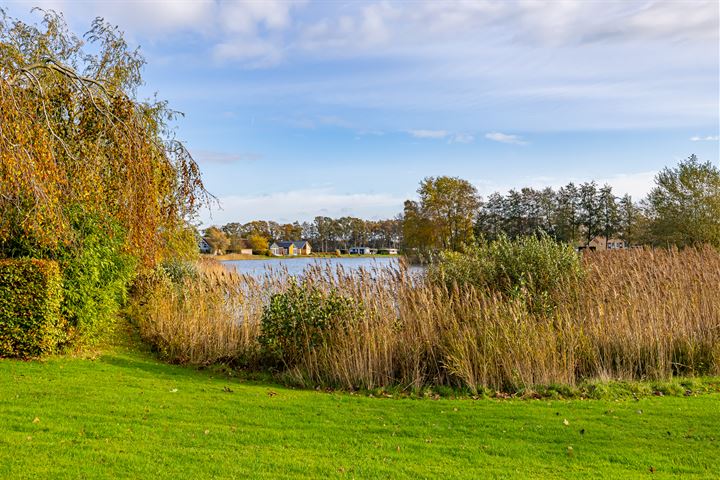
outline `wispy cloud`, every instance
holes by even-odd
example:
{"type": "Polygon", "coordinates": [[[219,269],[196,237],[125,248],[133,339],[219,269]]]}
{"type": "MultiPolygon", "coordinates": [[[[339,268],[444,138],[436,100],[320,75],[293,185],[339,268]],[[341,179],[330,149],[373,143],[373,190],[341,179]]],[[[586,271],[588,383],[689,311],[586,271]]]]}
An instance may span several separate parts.
{"type": "Polygon", "coordinates": [[[465,133],[456,133],[450,138],[449,143],[457,143],[466,144],[473,143],[475,138],[473,135],[465,133]]]}
{"type": "Polygon", "coordinates": [[[468,144],[474,142],[474,136],[470,134],[461,132],[454,133],[446,130],[432,130],[423,129],[419,130],[409,130],[406,132],[412,136],[412,137],[422,139],[447,139],[447,143],[451,144],[456,143],[468,144]]]}
{"type": "Polygon", "coordinates": [[[425,138],[436,139],[441,139],[446,138],[449,134],[449,132],[442,130],[431,130],[421,129],[419,130],[408,130],[408,133],[412,136],[416,138],[420,138],[425,139],[425,138]]]}
{"type": "Polygon", "coordinates": [[[193,149],[191,152],[194,158],[200,163],[229,164],[244,162],[251,162],[263,159],[263,155],[257,153],[247,152],[237,153],[213,151],[209,150],[193,149]]]}
{"type": "MultiPolygon", "coordinates": [[[[391,109],[418,117],[466,119],[467,124],[442,123],[450,131],[519,129],[523,131],[679,127],[716,124],[717,87],[719,14],[717,0],[628,0],[623,2],[490,0],[439,2],[434,0],[346,2],[326,2],[320,6],[304,0],[203,0],[174,2],[167,0],[132,1],[12,0],[7,8],[16,12],[38,5],[63,11],[77,32],[86,27],[96,15],[118,25],[153,54],[152,63],[163,57],[172,71],[190,64],[231,81],[232,95],[284,106],[292,102],[353,109],[348,120],[361,129],[399,130],[410,124],[406,118],[386,114],[391,109]],[[287,70],[254,82],[223,69],[262,69],[258,76],[278,68],[287,70]],[[378,121],[358,120],[355,115],[371,116],[377,111],[378,121]],[[332,70],[334,61],[340,62],[342,70],[332,70]]],[[[215,88],[183,89],[182,96],[227,97],[229,93],[215,88]]]]}
{"type": "Polygon", "coordinates": [[[643,171],[645,172],[620,173],[598,178],[577,176],[570,177],[553,175],[549,176],[536,176],[529,178],[518,178],[509,183],[489,181],[485,179],[472,181],[482,196],[487,196],[495,192],[505,193],[512,189],[517,189],[525,186],[540,189],[550,187],[556,190],[572,182],[576,184],[593,181],[600,185],[609,184],[616,196],[630,195],[634,201],[638,201],[646,197],[655,185],[654,181],[657,171],[643,171]]]}
{"type": "Polygon", "coordinates": [[[720,140],[720,136],[694,136],[689,139],[694,142],[701,141],[718,141],[720,140]]]}
{"type": "Polygon", "coordinates": [[[370,219],[390,218],[401,212],[405,198],[386,193],[340,193],[331,188],[318,188],[276,192],[264,195],[238,196],[224,196],[219,199],[221,210],[212,212],[212,218],[207,211],[202,216],[203,225],[220,224],[237,221],[245,222],[257,219],[269,219],[282,222],[301,221],[311,221],[314,217],[319,215],[332,217],[353,216],[370,219]]]}
{"type": "Polygon", "coordinates": [[[485,138],[492,141],[509,144],[522,145],[526,145],[527,142],[517,135],[510,134],[506,134],[499,132],[492,132],[485,134],[485,138]]]}

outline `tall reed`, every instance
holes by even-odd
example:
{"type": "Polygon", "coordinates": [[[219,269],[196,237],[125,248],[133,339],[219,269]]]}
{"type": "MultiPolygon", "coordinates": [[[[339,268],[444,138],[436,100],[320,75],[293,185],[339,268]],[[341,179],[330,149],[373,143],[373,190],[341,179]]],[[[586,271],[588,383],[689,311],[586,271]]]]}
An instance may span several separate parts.
{"type": "MultiPolygon", "coordinates": [[[[331,330],[322,346],[306,349],[299,362],[282,374],[303,385],[319,385],[352,389],[394,386],[411,390],[434,385],[514,391],[555,383],[571,384],[588,379],[663,379],[676,375],[720,374],[720,254],[712,248],[681,250],[634,250],[588,254],[583,260],[586,276],[558,292],[553,311],[536,311],[520,298],[510,298],[488,289],[438,283],[410,273],[406,267],[352,271],[319,266],[309,269],[304,276],[307,284],[355,299],[363,307],[363,318],[342,329],[331,330]]],[[[197,364],[225,361],[264,368],[259,341],[262,313],[272,295],[286,290],[289,276],[285,270],[270,271],[260,279],[230,272],[221,267],[204,265],[198,278],[188,279],[180,285],[156,281],[136,314],[142,335],[172,361],[197,364]]]]}

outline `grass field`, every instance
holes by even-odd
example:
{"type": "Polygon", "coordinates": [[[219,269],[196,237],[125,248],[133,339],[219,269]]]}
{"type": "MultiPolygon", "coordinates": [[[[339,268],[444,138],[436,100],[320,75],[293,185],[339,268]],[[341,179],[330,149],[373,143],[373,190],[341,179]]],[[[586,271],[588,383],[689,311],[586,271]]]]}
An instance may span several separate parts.
{"type": "Polygon", "coordinates": [[[650,477],[717,478],[720,455],[720,393],[684,397],[648,397],[637,400],[530,400],[370,398],[366,396],[286,389],[272,384],[238,380],[220,374],[160,363],[151,355],[128,345],[109,348],[93,357],[55,357],[43,362],[0,361],[0,478],[482,478],[505,477],[530,478],[615,478],[650,477]]]}

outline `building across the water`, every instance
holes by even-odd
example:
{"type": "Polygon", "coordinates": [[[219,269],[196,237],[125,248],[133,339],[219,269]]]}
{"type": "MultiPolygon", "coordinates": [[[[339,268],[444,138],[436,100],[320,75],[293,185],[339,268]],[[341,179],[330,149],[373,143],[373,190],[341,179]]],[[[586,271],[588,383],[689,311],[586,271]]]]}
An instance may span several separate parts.
{"type": "Polygon", "coordinates": [[[612,237],[608,238],[601,236],[596,236],[586,245],[579,246],[577,250],[603,251],[606,250],[619,250],[628,248],[627,243],[621,239],[612,237]]]}
{"type": "Polygon", "coordinates": [[[270,245],[269,249],[272,255],[279,256],[286,256],[309,255],[313,252],[311,246],[308,241],[278,241],[270,245]]]}

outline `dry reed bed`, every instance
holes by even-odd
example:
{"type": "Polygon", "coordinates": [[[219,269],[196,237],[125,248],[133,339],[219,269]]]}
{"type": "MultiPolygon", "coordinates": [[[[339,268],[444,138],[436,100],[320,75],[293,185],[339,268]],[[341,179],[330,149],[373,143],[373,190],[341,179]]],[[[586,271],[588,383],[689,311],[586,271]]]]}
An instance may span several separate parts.
{"type": "MultiPolygon", "coordinates": [[[[586,255],[584,262],[588,274],[582,283],[568,286],[557,301],[557,308],[549,314],[532,313],[522,300],[510,300],[492,292],[461,286],[450,290],[409,274],[405,267],[355,272],[316,266],[306,273],[305,280],[321,289],[334,290],[358,300],[366,314],[349,328],[334,330],[321,348],[307,349],[299,364],[282,373],[300,384],[340,387],[349,389],[394,386],[409,389],[437,385],[516,391],[553,383],[572,384],[585,379],[663,379],[674,375],[719,374],[720,366],[720,254],[711,248],[682,250],[635,250],[586,255]]],[[[219,264],[205,263],[200,280],[187,280],[182,289],[159,281],[139,313],[141,333],[169,359],[181,363],[204,364],[226,361],[257,368],[263,367],[259,338],[262,312],[272,294],[286,290],[289,276],[284,270],[269,271],[260,279],[227,271],[219,264]]]]}

